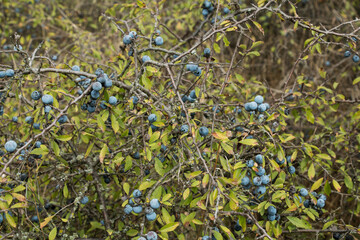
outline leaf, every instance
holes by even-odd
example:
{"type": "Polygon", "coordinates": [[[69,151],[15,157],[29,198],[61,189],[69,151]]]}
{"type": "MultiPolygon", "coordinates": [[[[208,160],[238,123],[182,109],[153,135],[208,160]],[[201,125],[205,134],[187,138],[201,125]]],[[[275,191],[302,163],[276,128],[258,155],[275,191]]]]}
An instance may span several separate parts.
{"type": "Polygon", "coordinates": [[[222,235],[218,232],[217,231],[213,231],[212,233],[213,235],[216,239],[217,240],[223,240],[223,239],[222,235]]]}
{"type": "Polygon", "coordinates": [[[114,133],[117,133],[119,129],[119,124],[117,120],[115,115],[113,113],[111,116],[111,121],[112,127],[114,131],[114,133]]]}
{"type": "Polygon", "coordinates": [[[63,189],[63,194],[66,199],[68,196],[68,188],[66,183],[63,189]]]}
{"type": "Polygon", "coordinates": [[[311,109],[310,108],[306,108],[308,109],[305,109],[305,112],[306,118],[310,123],[314,124],[314,116],[311,109]]]}
{"type": "Polygon", "coordinates": [[[264,42],[262,41],[256,41],[258,42],[253,42],[253,43],[250,49],[252,49],[260,45],[264,44],[264,42]]]}
{"type": "Polygon", "coordinates": [[[322,159],[329,160],[331,160],[331,157],[327,154],[316,154],[316,156],[322,159]]]}
{"type": "Polygon", "coordinates": [[[138,189],[141,191],[151,187],[152,186],[157,182],[155,181],[151,181],[149,182],[145,182],[141,183],[141,184],[138,189]]]}
{"type": "Polygon", "coordinates": [[[60,149],[58,145],[55,141],[51,140],[50,144],[51,142],[51,148],[53,149],[54,153],[56,156],[60,156],[60,149]]]}
{"type": "Polygon", "coordinates": [[[190,193],[190,189],[188,187],[183,193],[183,198],[184,200],[187,199],[190,193]]]}
{"type": "Polygon", "coordinates": [[[14,228],[16,228],[16,224],[13,217],[7,212],[5,213],[5,217],[8,223],[14,228]]]}
{"type": "Polygon", "coordinates": [[[169,232],[173,231],[179,226],[179,222],[173,222],[171,223],[170,223],[162,227],[159,231],[162,232],[169,232]]]}
{"type": "Polygon", "coordinates": [[[214,131],[212,134],[213,137],[220,140],[224,141],[228,141],[229,140],[225,133],[217,132],[219,131],[214,131]]]}
{"type": "Polygon", "coordinates": [[[44,155],[48,154],[48,149],[46,148],[47,149],[40,148],[37,148],[33,149],[30,153],[30,154],[41,155],[43,154],[44,155]]]}
{"type": "Polygon", "coordinates": [[[45,219],[41,224],[40,222],[40,227],[41,229],[47,225],[52,219],[54,216],[52,216],[45,218],[45,219]]]}
{"type": "Polygon", "coordinates": [[[354,85],[358,83],[359,81],[360,83],[360,77],[358,77],[354,79],[353,84],[354,85]]]}
{"type": "Polygon", "coordinates": [[[137,3],[138,7],[143,8],[147,7],[146,6],[146,5],[143,1],[137,0],[137,3]]]}
{"type": "Polygon", "coordinates": [[[99,158],[101,163],[103,163],[106,153],[108,153],[108,147],[105,143],[103,146],[103,147],[100,152],[99,158]]]}
{"type": "Polygon", "coordinates": [[[17,203],[11,206],[12,209],[17,208],[24,208],[28,207],[27,203],[25,202],[20,202],[22,203],[17,203]]]}
{"type": "Polygon", "coordinates": [[[25,202],[26,201],[26,197],[20,194],[16,193],[12,193],[12,196],[16,198],[18,200],[22,202],[25,202]]]}
{"type": "Polygon", "coordinates": [[[235,238],[231,231],[226,227],[222,225],[220,227],[230,238],[231,239],[235,239],[235,238]]]}
{"type": "Polygon", "coordinates": [[[126,194],[129,195],[130,187],[129,183],[125,182],[123,185],[123,188],[126,194]]]}
{"type": "Polygon", "coordinates": [[[71,140],[72,136],[68,135],[59,135],[61,136],[57,136],[56,139],[61,141],[66,142],[70,140],[71,140]]]}
{"type": "Polygon", "coordinates": [[[311,188],[311,192],[314,191],[320,187],[322,183],[323,179],[324,178],[321,178],[315,182],[312,186],[311,188]]]}
{"type": "Polygon", "coordinates": [[[352,189],[353,187],[353,183],[351,177],[349,175],[345,175],[344,181],[347,188],[352,189]]]}
{"type": "Polygon", "coordinates": [[[258,143],[256,139],[244,139],[239,142],[240,143],[245,145],[254,146],[258,145],[258,143]]]}
{"type": "Polygon", "coordinates": [[[332,182],[334,187],[339,193],[341,191],[341,187],[339,183],[338,183],[334,178],[332,182]]]}
{"type": "Polygon", "coordinates": [[[201,221],[197,219],[193,219],[192,222],[197,225],[202,225],[205,224],[201,221]]]}
{"type": "Polygon", "coordinates": [[[89,146],[86,152],[84,157],[86,158],[86,156],[87,158],[90,153],[93,147],[95,142],[92,142],[89,146]]]}
{"type": "Polygon", "coordinates": [[[213,46],[214,50],[216,53],[220,53],[221,51],[221,50],[218,44],[216,43],[214,43],[213,46]]]}
{"type": "Polygon", "coordinates": [[[298,218],[297,217],[293,217],[289,216],[286,218],[293,224],[297,227],[299,228],[310,229],[312,228],[310,224],[306,221],[298,218]]]}
{"type": "Polygon", "coordinates": [[[310,179],[314,179],[313,178],[315,175],[315,170],[314,165],[312,162],[308,170],[308,175],[310,179]]]}
{"type": "Polygon", "coordinates": [[[228,154],[233,155],[234,154],[233,149],[233,148],[226,143],[222,142],[221,141],[221,146],[228,154]]]}
{"type": "Polygon", "coordinates": [[[322,230],[324,230],[331,226],[333,224],[337,222],[337,220],[333,220],[333,221],[326,222],[323,227],[322,230]]]}
{"type": "Polygon", "coordinates": [[[160,135],[160,132],[158,131],[156,132],[154,132],[151,136],[149,140],[149,143],[152,143],[158,139],[159,139],[160,135]]]}
{"type": "Polygon", "coordinates": [[[331,187],[329,183],[330,182],[326,180],[325,184],[324,185],[324,192],[326,195],[330,195],[331,193],[331,187]]]}
{"type": "Polygon", "coordinates": [[[105,123],[100,114],[99,116],[98,114],[97,118],[97,122],[98,126],[102,131],[103,132],[104,132],[106,128],[105,123]]]}
{"type": "Polygon", "coordinates": [[[264,36],[264,31],[262,27],[258,22],[254,21],[252,21],[253,23],[264,36]]]}
{"type": "Polygon", "coordinates": [[[58,228],[54,227],[49,234],[49,240],[54,240],[56,237],[57,233],[57,229],[58,228]]]}
{"type": "Polygon", "coordinates": [[[23,185],[20,185],[13,189],[13,193],[14,192],[17,193],[15,192],[20,192],[26,189],[23,185]]]}
{"type": "Polygon", "coordinates": [[[130,229],[130,230],[126,232],[126,235],[131,236],[132,236],[132,237],[137,235],[138,234],[138,230],[134,229],[130,229]]]}

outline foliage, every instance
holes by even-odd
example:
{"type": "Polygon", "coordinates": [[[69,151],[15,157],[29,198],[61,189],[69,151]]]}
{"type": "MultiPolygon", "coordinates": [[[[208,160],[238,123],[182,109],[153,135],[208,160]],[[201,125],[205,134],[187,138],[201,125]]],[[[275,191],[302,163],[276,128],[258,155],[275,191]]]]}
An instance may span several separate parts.
{"type": "Polygon", "coordinates": [[[15,0],[1,4],[0,53],[0,153],[1,157],[0,234],[3,239],[136,239],[156,233],[160,239],[200,239],[206,235],[216,239],[309,239],[315,237],[322,239],[357,236],[360,222],[359,173],[359,66],[356,61],[359,26],[357,1],[277,1],[273,0],[241,1],[212,1],[212,8],[199,1],[138,0],[134,1],[75,1],[15,0]],[[259,95],[270,105],[258,108],[261,103],[259,95]],[[343,56],[349,50],[351,57],[343,56]]]}

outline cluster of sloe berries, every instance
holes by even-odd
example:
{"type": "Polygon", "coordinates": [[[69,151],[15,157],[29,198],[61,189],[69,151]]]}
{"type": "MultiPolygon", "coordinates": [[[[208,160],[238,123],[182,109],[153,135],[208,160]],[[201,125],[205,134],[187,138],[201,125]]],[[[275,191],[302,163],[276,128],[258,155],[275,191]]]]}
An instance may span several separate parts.
{"type": "Polygon", "coordinates": [[[146,239],[145,237],[139,237],[138,240],[157,240],[158,238],[157,234],[155,234],[157,233],[153,231],[149,231],[146,235],[146,239]]]}
{"type": "MultiPolygon", "coordinates": [[[[84,103],[81,107],[82,110],[86,110],[90,113],[91,113],[95,112],[97,103],[98,103],[97,99],[99,98],[101,94],[100,91],[104,88],[102,87],[109,88],[113,85],[112,81],[104,71],[100,68],[98,68],[95,72],[96,77],[96,82],[94,82],[91,86],[92,89],[90,93],[90,98],[87,103],[84,103]]],[[[100,106],[103,110],[108,108],[107,103],[112,105],[116,105],[118,101],[116,97],[114,96],[110,96],[108,102],[104,100],[100,101],[100,106]]],[[[89,87],[91,83],[90,79],[86,78],[82,78],[84,79],[80,81],[77,83],[85,88],[89,87]]],[[[74,65],[73,69],[74,71],[78,71],[81,69],[77,68],[74,69],[74,67],[79,67],[74,65]]],[[[83,94],[82,90],[78,90],[78,94],[83,94]]]]}
{"type": "MultiPolygon", "coordinates": [[[[319,210],[325,207],[325,203],[327,199],[327,197],[323,194],[319,194],[315,192],[311,192],[312,196],[314,196],[316,198],[316,202],[312,199],[306,199],[303,204],[305,208],[314,208],[315,210],[319,210]]],[[[300,191],[300,196],[301,194],[301,190],[303,190],[302,188],[300,191]]]]}
{"type": "Polygon", "coordinates": [[[264,99],[261,95],[257,95],[254,100],[255,101],[245,103],[244,106],[245,110],[247,111],[251,114],[259,113],[258,118],[260,120],[264,120],[265,118],[264,112],[270,109],[270,105],[268,103],[264,103],[264,99]]]}
{"type": "MultiPolygon", "coordinates": [[[[129,214],[132,212],[136,214],[140,214],[143,210],[143,206],[141,205],[141,201],[140,197],[142,196],[141,190],[135,189],[132,194],[134,196],[129,201],[127,205],[126,204],[124,210],[125,214],[129,214]]],[[[152,199],[150,202],[150,207],[146,207],[145,210],[145,215],[147,220],[149,221],[153,221],[156,219],[157,215],[154,210],[160,208],[160,201],[157,199],[152,199]]]]}
{"type": "MultiPolygon", "coordinates": [[[[352,57],[353,62],[356,63],[360,61],[360,57],[356,54],[355,53],[352,57]]],[[[350,57],[351,55],[351,53],[348,49],[346,52],[345,50],[344,57],[350,57]]]]}

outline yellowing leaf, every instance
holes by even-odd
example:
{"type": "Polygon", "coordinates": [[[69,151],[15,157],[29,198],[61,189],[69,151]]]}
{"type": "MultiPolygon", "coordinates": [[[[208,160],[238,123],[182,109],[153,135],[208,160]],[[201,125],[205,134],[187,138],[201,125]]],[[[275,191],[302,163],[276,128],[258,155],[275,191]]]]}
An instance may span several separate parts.
{"type": "Polygon", "coordinates": [[[332,182],[334,187],[339,193],[341,191],[341,187],[339,183],[338,183],[334,178],[332,182]]]}
{"type": "Polygon", "coordinates": [[[360,83],[360,77],[358,77],[354,79],[353,84],[354,85],[358,83],[359,81],[360,83]]]}
{"type": "Polygon", "coordinates": [[[190,189],[188,187],[183,193],[183,198],[184,200],[187,199],[190,193],[190,189]]]}
{"type": "Polygon", "coordinates": [[[16,228],[16,224],[13,217],[7,212],[5,213],[5,217],[8,223],[14,228],[16,228]]]}
{"type": "Polygon", "coordinates": [[[226,133],[223,133],[216,131],[212,133],[212,136],[217,139],[224,141],[228,141],[229,140],[227,136],[226,137],[226,133]]]}
{"type": "Polygon", "coordinates": [[[49,234],[49,240],[54,240],[56,237],[57,233],[57,229],[58,228],[54,227],[49,234]]]}
{"type": "Polygon", "coordinates": [[[254,21],[252,21],[253,23],[264,36],[264,31],[262,27],[258,22],[254,21]]]}
{"type": "Polygon", "coordinates": [[[40,222],[40,228],[43,228],[44,227],[52,220],[53,216],[51,216],[46,218],[45,219],[41,224],[40,222]]]}
{"type": "Polygon", "coordinates": [[[315,175],[315,170],[314,165],[312,162],[308,170],[308,175],[310,179],[314,179],[313,178],[315,175]]]}
{"type": "Polygon", "coordinates": [[[171,223],[170,223],[162,227],[159,231],[162,232],[169,232],[173,231],[179,226],[179,222],[173,222],[171,223]]]}
{"type": "Polygon", "coordinates": [[[101,163],[103,163],[106,153],[108,153],[108,148],[106,144],[104,144],[103,147],[100,152],[99,158],[101,163]]]}
{"type": "Polygon", "coordinates": [[[26,201],[26,200],[25,196],[22,195],[17,193],[12,193],[12,196],[16,198],[17,199],[22,202],[26,201]]]}
{"type": "Polygon", "coordinates": [[[239,142],[240,143],[246,145],[254,146],[258,145],[258,143],[256,139],[244,139],[239,142]]]}
{"type": "Polygon", "coordinates": [[[315,182],[312,186],[311,188],[311,192],[314,191],[320,187],[322,183],[323,179],[324,178],[321,178],[315,182]]]}

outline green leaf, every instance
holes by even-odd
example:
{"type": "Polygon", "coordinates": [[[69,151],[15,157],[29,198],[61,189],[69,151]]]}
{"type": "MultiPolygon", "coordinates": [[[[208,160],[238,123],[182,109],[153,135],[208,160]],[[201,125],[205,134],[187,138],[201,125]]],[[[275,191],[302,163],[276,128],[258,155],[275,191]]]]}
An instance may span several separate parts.
{"type": "Polygon", "coordinates": [[[106,128],[105,123],[100,114],[99,116],[98,114],[97,118],[97,122],[98,126],[102,131],[103,132],[104,132],[106,128]]]}
{"type": "Polygon", "coordinates": [[[216,231],[212,231],[213,236],[217,239],[215,240],[223,240],[223,239],[222,235],[218,232],[216,231]]]}
{"type": "Polygon", "coordinates": [[[44,148],[42,147],[43,145],[43,143],[40,148],[36,148],[31,151],[30,154],[34,154],[39,155],[43,154],[44,155],[48,154],[49,151],[48,150],[46,146],[44,144],[44,148]]]}
{"type": "Polygon", "coordinates": [[[330,195],[331,193],[331,187],[328,181],[326,181],[324,185],[324,192],[326,195],[330,195]]]}
{"type": "Polygon", "coordinates": [[[148,181],[141,183],[141,184],[138,189],[141,191],[151,187],[152,186],[157,182],[155,181],[151,181],[149,182],[148,181]]]}
{"type": "Polygon", "coordinates": [[[160,132],[158,131],[156,132],[154,132],[151,136],[149,142],[150,143],[152,143],[158,139],[159,139],[160,135],[160,132]]]}
{"type": "Polygon", "coordinates": [[[56,139],[61,141],[66,142],[72,139],[72,136],[68,135],[59,135],[61,136],[57,136],[56,139]]]}
{"type": "Polygon", "coordinates": [[[332,220],[334,221],[330,221],[326,223],[325,223],[322,229],[324,230],[331,226],[333,224],[337,222],[337,220],[332,220]]]}
{"type": "Polygon", "coordinates": [[[312,228],[310,224],[306,221],[298,218],[297,217],[293,217],[289,216],[286,218],[293,224],[297,227],[299,228],[310,229],[312,228]]]}
{"type": "Polygon", "coordinates": [[[329,160],[331,160],[331,157],[327,154],[317,154],[316,156],[322,159],[329,160]]]}
{"type": "Polygon", "coordinates": [[[117,133],[119,129],[119,124],[117,120],[115,115],[113,113],[111,116],[111,121],[112,127],[114,131],[114,133],[117,133]]]}
{"type": "Polygon", "coordinates": [[[233,155],[234,154],[233,149],[233,148],[226,143],[225,142],[221,142],[221,146],[228,154],[233,155]]]}
{"type": "Polygon", "coordinates": [[[314,116],[311,109],[310,108],[306,108],[308,109],[305,109],[305,112],[306,118],[310,123],[314,124],[314,116]]]}
{"type": "Polygon", "coordinates": [[[51,140],[50,145],[51,143],[51,148],[53,149],[54,153],[56,156],[60,156],[60,149],[58,145],[55,141],[51,140]]]}
{"type": "Polygon", "coordinates": [[[68,189],[67,184],[65,184],[63,190],[63,194],[66,199],[68,196],[68,189]]]}
{"type": "Polygon", "coordinates": [[[16,224],[13,217],[7,212],[5,213],[5,217],[8,223],[14,228],[16,228],[16,224]]]}
{"type": "Polygon", "coordinates": [[[57,229],[58,228],[54,227],[49,234],[49,240],[54,240],[56,237],[57,233],[57,229]]]}
{"type": "Polygon", "coordinates": [[[221,51],[221,50],[218,44],[216,43],[214,43],[213,46],[214,50],[216,53],[220,53],[221,51]]]}
{"type": "Polygon", "coordinates": [[[129,183],[125,182],[123,185],[123,188],[126,194],[129,195],[130,187],[129,183]]]}
{"type": "Polygon", "coordinates": [[[353,187],[353,183],[351,177],[349,175],[345,175],[344,182],[345,182],[345,186],[350,189],[354,188],[353,187]]]}
{"type": "Polygon", "coordinates": [[[256,41],[258,42],[253,42],[253,43],[250,49],[252,49],[265,43],[262,41],[256,41]]]}
{"type": "Polygon", "coordinates": [[[26,189],[23,185],[20,185],[16,187],[13,191],[14,193],[22,191],[26,189]]]}
{"type": "Polygon", "coordinates": [[[130,230],[126,232],[126,236],[127,235],[132,237],[137,235],[138,234],[138,230],[134,229],[130,229],[130,230]]]}
{"type": "Polygon", "coordinates": [[[163,169],[163,165],[161,161],[157,158],[155,158],[155,169],[157,173],[161,176],[163,176],[165,174],[165,170],[163,169]]]}
{"type": "Polygon", "coordinates": [[[179,226],[179,222],[173,222],[171,223],[170,223],[162,227],[159,231],[162,232],[169,232],[173,231],[179,226]]]}
{"type": "Polygon", "coordinates": [[[308,170],[308,175],[310,179],[314,179],[313,178],[315,175],[315,168],[313,163],[312,162],[308,170]]]}

